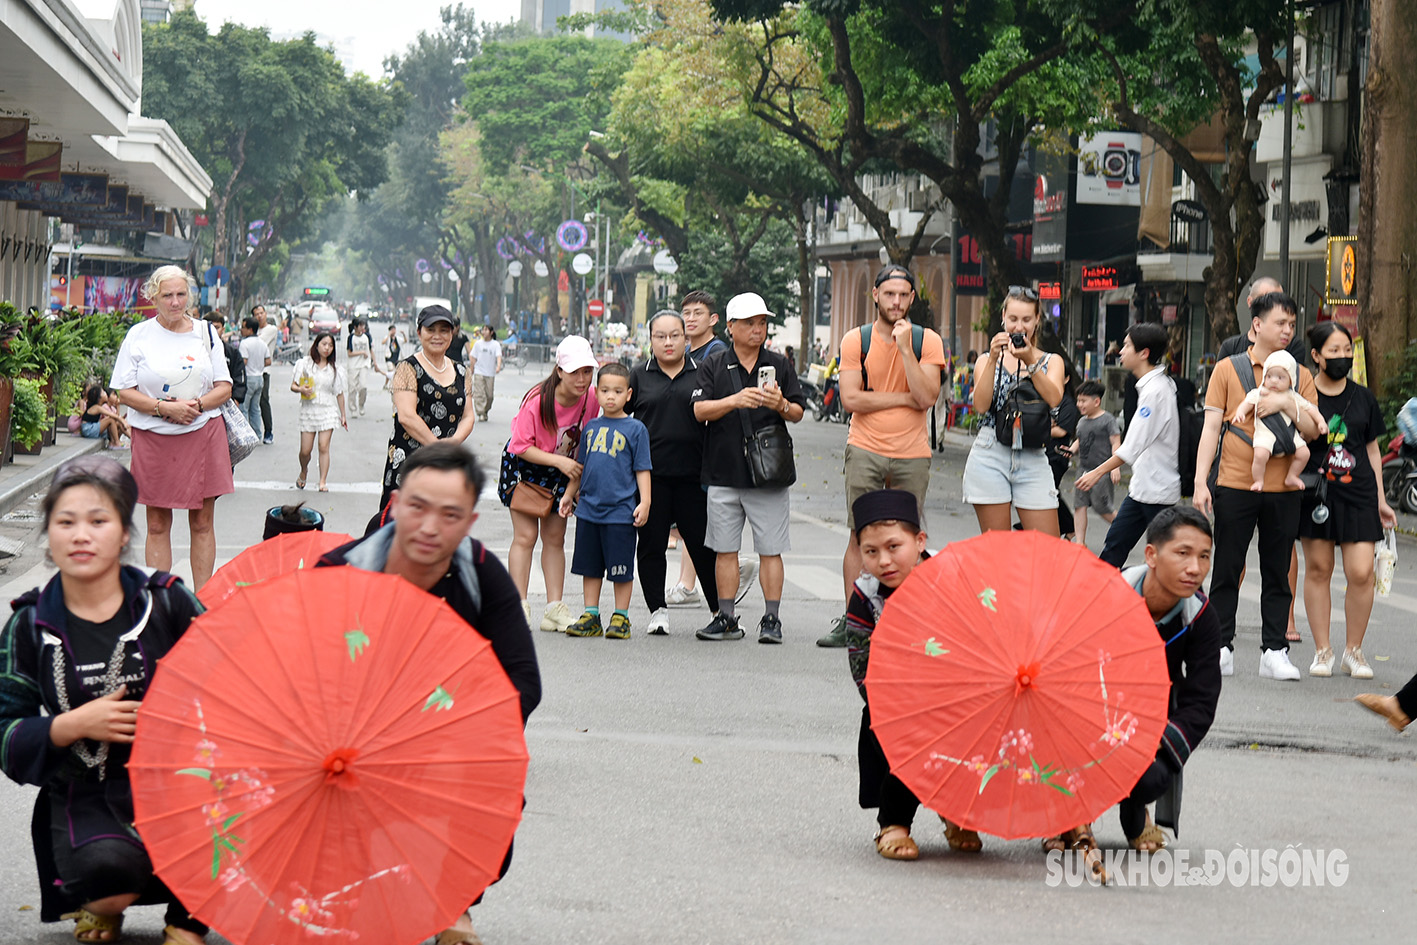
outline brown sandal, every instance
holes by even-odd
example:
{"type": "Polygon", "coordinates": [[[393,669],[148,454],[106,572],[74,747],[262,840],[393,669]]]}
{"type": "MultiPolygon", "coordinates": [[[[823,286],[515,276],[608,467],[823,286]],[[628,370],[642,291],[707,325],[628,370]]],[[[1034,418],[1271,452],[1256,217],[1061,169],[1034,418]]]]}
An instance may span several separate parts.
{"type": "Polygon", "coordinates": [[[951,849],[961,852],[972,853],[978,853],[982,851],[982,840],[977,832],[969,829],[963,828],[942,817],[945,837],[951,849]]]}
{"type": "Polygon", "coordinates": [[[76,911],[62,915],[61,919],[71,919],[75,920],[74,936],[77,941],[105,943],[116,942],[122,937],[123,915],[105,915],[96,913],[84,908],[80,908],[76,911]],[[100,937],[85,937],[97,933],[100,937]]]}
{"type": "Polygon", "coordinates": [[[1165,834],[1152,820],[1148,814],[1143,830],[1135,837],[1129,838],[1129,844],[1132,849],[1142,852],[1153,852],[1165,849],[1167,842],[1165,834]]]}
{"type": "Polygon", "coordinates": [[[909,833],[909,828],[902,825],[892,825],[881,828],[874,837],[878,854],[885,858],[895,860],[916,860],[919,856],[918,846],[909,833]],[[899,830],[901,834],[895,834],[888,838],[885,834],[899,830]]]}
{"type": "Polygon", "coordinates": [[[1041,841],[1042,849],[1045,853],[1052,852],[1061,852],[1068,849],[1068,844],[1065,835],[1057,835],[1045,838],[1041,841]]]}

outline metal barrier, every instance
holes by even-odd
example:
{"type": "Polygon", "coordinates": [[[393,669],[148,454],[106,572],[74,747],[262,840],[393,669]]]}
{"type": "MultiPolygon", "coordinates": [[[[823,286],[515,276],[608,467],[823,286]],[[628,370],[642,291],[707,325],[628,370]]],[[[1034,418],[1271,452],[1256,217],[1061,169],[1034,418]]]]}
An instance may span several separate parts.
{"type": "Polygon", "coordinates": [[[550,345],[519,342],[515,347],[507,346],[504,341],[503,346],[504,368],[508,366],[516,366],[521,374],[529,368],[544,373],[550,369],[546,367],[554,358],[555,347],[550,345]]]}

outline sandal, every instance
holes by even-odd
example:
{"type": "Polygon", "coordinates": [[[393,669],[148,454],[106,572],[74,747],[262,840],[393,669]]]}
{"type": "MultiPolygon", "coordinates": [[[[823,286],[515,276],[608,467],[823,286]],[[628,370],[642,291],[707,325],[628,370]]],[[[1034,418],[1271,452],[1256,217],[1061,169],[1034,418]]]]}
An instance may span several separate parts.
{"type": "Polygon", "coordinates": [[[874,837],[878,854],[885,858],[895,860],[916,860],[919,856],[918,846],[909,833],[909,828],[901,825],[891,825],[880,829],[874,837]],[[887,838],[886,833],[900,831],[887,838]]]}
{"type": "Polygon", "coordinates": [[[1098,845],[1090,823],[1080,825],[1064,834],[1068,844],[1068,849],[1088,851],[1095,850],[1098,845]]]}
{"type": "Polygon", "coordinates": [[[177,934],[180,930],[175,927],[170,925],[164,927],[164,932],[165,936],[163,945],[190,945],[189,940],[181,937],[177,934]]]}
{"type": "Polygon", "coordinates": [[[329,490],[328,486],[324,484],[318,485],[318,491],[326,494],[329,490]]]}
{"type": "Polygon", "coordinates": [[[950,848],[957,851],[969,853],[978,853],[982,851],[982,840],[977,832],[969,829],[963,828],[942,817],[941,819],[944,826],[944,834],[950,848]]]}
{"type": "Polygon", "coordinates": [[[1064,835],[1057,835],[1042,839],[1042,849],[1044,853],[1053,852],[1061,852],[1068,849],[1068,845],[1064,835]]]}
{"type": "Polygon", "coordinates": [[[303,477],[296,479],[295,485],[297,489],[303,490],[306,485],[306,479],[303,477]]]}
{"type": "Polygon", "coordinates": [[[1167,841],[1164,833],[1153,821],[1148,814],[1144,829],[1135,837],[1129,838],[1128,842],[1132,849],[1142,852],[1153,852],[1165,849],[1167,841]]]}
{"type": "Polygon", "coordinates": [[[449,929],[438,933],[435,939],[435,945],[483,945],[482,941],[475,931],[469,928],[465,930],[449,929]]]}
{"type": "Polygon", "coordinates": [[[1302,637],[1296,627],[1291,627],[1286,629],[1286,633],[1285,638],[1287,642],[1302,642],[1302,637]]]}
{"type": "Polygon", "coordinates": [[[62,919],[75,919],[74,937],[78,942],[115,942],[121,937],[124,915],[103,915],[92,912],[83,907],[76,911],[62,915],[62,919]],[[100,937],[85,937],[97,932],[100,937]]]}

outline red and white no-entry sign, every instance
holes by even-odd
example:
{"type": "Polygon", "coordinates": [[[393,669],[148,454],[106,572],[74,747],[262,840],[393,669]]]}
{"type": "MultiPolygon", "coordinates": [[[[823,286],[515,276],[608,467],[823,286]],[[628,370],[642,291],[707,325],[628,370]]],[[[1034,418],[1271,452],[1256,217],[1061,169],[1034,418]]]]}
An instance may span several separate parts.
{"type": "Polygon", "coordinates": [[[593,318],[599,318],[604,315],[605,305],[603,301],[598,299],[591,299],[587,305],[587,311],[589,316],[593,318]]]}

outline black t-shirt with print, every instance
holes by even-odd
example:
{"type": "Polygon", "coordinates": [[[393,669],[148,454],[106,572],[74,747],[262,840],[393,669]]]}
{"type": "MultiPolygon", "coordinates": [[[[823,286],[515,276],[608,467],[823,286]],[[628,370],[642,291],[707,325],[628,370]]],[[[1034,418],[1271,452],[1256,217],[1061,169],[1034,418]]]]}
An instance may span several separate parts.
{"type": "MultiPolygon", "coordinates": [[[[76,671],[86,691],[95,696],[103,694],[110,660],[121,636],[132,628],[132,621],[125,604],[120,606],[113,616],[101,622],[92,622],[79,617],[66,609],[66,634],[71,652],[76,664],[76,671]]],[[[127,683],[128,689],[124,699],[139,699],[145,687],[144,657],[136,642],[130,642],[125,648],[124,662],[119,672],[118,683],[127,683]]]]}
{"type": "Polygon", "coordinates": [[[1370,390],[1350,379],[1342,392],[1334,396],[1318,393],[1317,405],[1328,424],[1325,434],[1309,442],[1311,456],[1305,470],[1313,473],[1323,468],[1329,481],[1328,492],[1330,502],[1339,497],[1348,504],[1376,506],[1378,498],[1375,474],[1368,456],[1367,444],[1386,435],[1386,426],[1375,397],[1370,390]]]}

